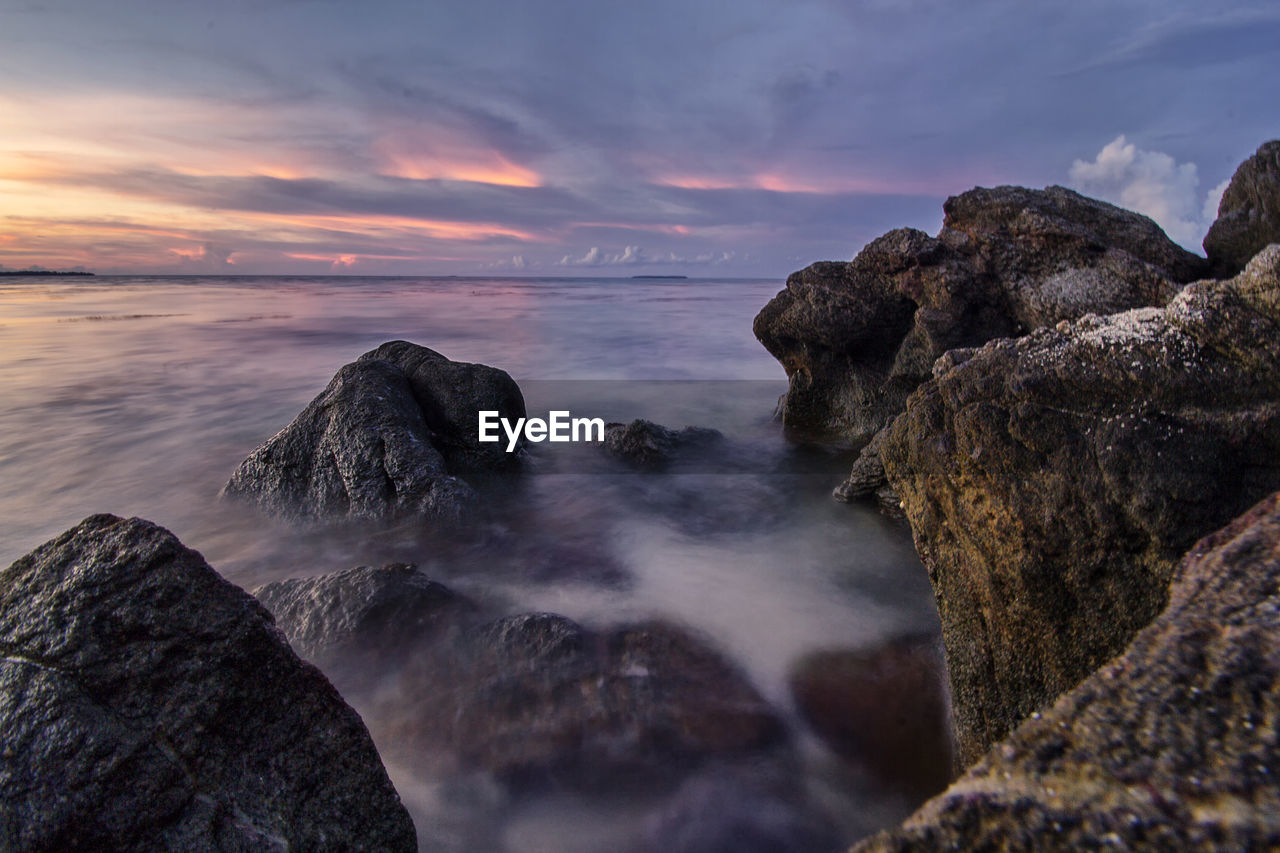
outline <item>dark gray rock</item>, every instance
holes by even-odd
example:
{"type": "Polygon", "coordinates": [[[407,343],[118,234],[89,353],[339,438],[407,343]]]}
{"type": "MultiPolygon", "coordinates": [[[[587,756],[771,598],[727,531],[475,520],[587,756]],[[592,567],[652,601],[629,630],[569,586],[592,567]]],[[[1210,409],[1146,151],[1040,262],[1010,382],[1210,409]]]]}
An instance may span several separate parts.
{"type": "Polygon", "coordinates": [[[1244,268],[1252,257],[1269,244],[1280,242],[1280,140],[1274,140],[1261,145],[1256,153],[1238,167],[1220,201],[1217,219],[1211,226],[1203,244],[1216,276],[1222,278],[1234,275],[1244,268]]]}
{"type": "Polygon", "coordinates": [[[605,426],[604,450],[610,455],[642,470],[656,470],[667,467],[682,453],[690,450],[705,449],[723,441],[723,436],[718,430],[689,426],[677,431],[643,419],[636,419],[629,423],[610,423],[605,426]]]}
{"type": "Polygon", "coordinates": [[[414,565],[390,564],[380,568],[360,567],[316,577],[292,579],[267,584],[253,591],[254,596],[271,612],[296,652],[323,667],[331,661],[357,661],[386,654],[386,650],[411,646],[452,625],[475,609],[471,602],[421,573],[414,565]]]}
{"type": "Polygon", "coordinates": [[[518,454],[505,454],[505,443],[481,444],[478,440],[478,410],[491,409],[512,420],[526,414],[519,389],[505,372],[485,366],[450,361],[436,352],[403,341],[389,342],[340,369],[323,393],[314,400],[292,422],[247,457],[223,489],[223,496],[253,503],[271,514],[293,518],[387,518],[417,516],[444,521],[459,521],[476,500],[474,489],[460,475],[481,471],[507,470],[517,464],[518,454]]]}
{"type": "Polygon", "coordinates": [[[860,853],[957,850],[1049,851],[1106,850],[1271,850],[1280,848],[1280,783],[1276,771],[1276,743],[1280,722],[1280,501],[1278,493],[1194,546],[1176,570],[1167,606],[1154,622],[1137,634],[1129,648],[1039,715],[1030,718],[939,797],[930,801],[898,829],[884,832],[854,849],[860,853]]]}
{"type": "Polygon", "coordinates": [[[1173,567],[1192,543],[1280,487],[1280,251],[1280,244],[1260,252],[1237,279],[1192,283],[1164,308],[1139,309],[1105,317],[1089,316],[1015,340],[995,341],[977,350],[954,350],[937,363],[937,378],[922,386],[890,429],[880,451],[890,482],[901,497],[939,606],[946,650],[961,767],[970,763],[1026,716],[1048,705],[1128,644],[1164,608],[1173,567]]]}
{"type": "Polygon", "coordinates": [[[14,563],[0,575],[0,728],[4,733],[0,769],[0,849],[41,851],[264,850],[415,850],[414,827],[390,783],[362,722],[318,671],[297,658],[262,606],[219,576],[201,558],[166,531],[146,521],[93,516],[14,563]]]}
{"type": "Polygon", "coordinates": [[[903,409],[907,395],[929,376],[933,361],[947,350],[1015,335],[1091,312],[1110,313],[1134,307],[1164,304],[1182,283],[1204,274],[1205,261],[1177,246],[1149,219],[1055,186],[1042,191],[1012,187],[977,188],[946,201],[944,225],[936,239],[913,229],[898,229],[868,244],[851,263],[819,263],[790,276],[786,288],[755,317],[754,334],[786,369],[790,386],[781,408],[784,424],[792,437],[862,446],[903,409]]]}

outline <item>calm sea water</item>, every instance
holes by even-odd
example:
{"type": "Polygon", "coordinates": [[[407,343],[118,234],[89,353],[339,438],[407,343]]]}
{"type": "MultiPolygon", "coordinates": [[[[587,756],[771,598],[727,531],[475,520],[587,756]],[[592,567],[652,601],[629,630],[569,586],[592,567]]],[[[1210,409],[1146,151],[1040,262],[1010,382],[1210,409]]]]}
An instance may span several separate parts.
{"type": "MultiPolygon", "coordinates": [[[[676,620],[709,634],[795,726],[813,776],[853,835],[900,818],[905,804],[842,778],[836,763],[795,718],[784,680],[790,664],[815,648],[863,647],[899,633],[936,629],[931,594],[905,529],[866,509],[835,504],[828,497],[848,461],[787,446],[770,415],[785,382],[782,369],[751,336],[751,319],[782,282],[730,280],[102,277],[90,279],[0,278],[0,566],[95,512],[144,517],[169,528],[228,578],[248,589],[267,581],[398,559],[415,561],[438,580],[508,611],[551,610],[596,626],[653,616],[676,620]],[[217,492],[244,455],[291,420],[344,363],[393,338],[424,344],[453,359],[501,366],[526,388],[532,414],[570,394],[585,415],[718,427],[739,444],[744,471],[707,473],[674,488],[682,493],[671,512],[671,483],[626,481],[581,472],[530,474],[529,492],[518,505],[503,507],[516,526],[544,530],[598,555],[613,568],[612,580],[544,571],[495,571],[482,562],[444,561],[413,537],[308,534],[217,502],[217,492]]],[[[642,809],[631,803],[607,805],[555,796],[503,807],[495,837],[511,850],[614,850],[634,829],[642,809]]],[[[427,844],[470,850],[467,809],[441,799],[442,782],[405,771],[395,742],[378,744],[427,844]]],[[[491,809],[474,818],[487,824],[484,845],[495,844],[491,809]]]]}

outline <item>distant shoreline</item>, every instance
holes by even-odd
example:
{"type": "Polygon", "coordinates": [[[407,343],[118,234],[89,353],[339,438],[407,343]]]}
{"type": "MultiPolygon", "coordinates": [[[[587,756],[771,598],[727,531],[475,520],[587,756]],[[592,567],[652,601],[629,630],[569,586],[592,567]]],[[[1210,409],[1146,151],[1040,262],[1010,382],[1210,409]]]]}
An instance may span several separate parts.
{"type": "Polygon", "coordinates": [[[635,275],[630,278],[637,280],[687,280],[689,276],[683,275],[635,275]]]}
{"type": "Polygon", "coordinates": [[[9,271],[0,271],[0,277],[31,276],[52,276],[65,277],[94,276],[96,273],[83,271],[61,271],[29,270],[9,271]]]}

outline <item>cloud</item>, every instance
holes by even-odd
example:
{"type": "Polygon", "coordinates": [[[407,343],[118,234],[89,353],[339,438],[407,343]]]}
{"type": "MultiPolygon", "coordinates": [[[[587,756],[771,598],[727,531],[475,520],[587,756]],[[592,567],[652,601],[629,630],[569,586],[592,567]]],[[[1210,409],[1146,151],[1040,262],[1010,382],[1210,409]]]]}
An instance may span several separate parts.
{"type": "Polygon", "coordinates": [[[1200,242],[1216,215],[1217,205],[1226,186],[1226,181],[1209,192],[1208,197],[1202,197],[1198,189],[1200,181],[1195,163],[1179,163],[1166,153],[1141,149],[1121,135],[1102,148],[1093,161],[1075,160],[1069,171],[1071,185],[1080,191],[1146,215],[1158,223],[1173,240],[1192,250],[1198,250],[1200,242]]]}
{"type": "Polygon", "coordinates": [[[680,255],[672,251],[665,252],[650,252],[638,246],[626,246],[621,252],[608,253],[593,245],[582,257],[565,256],[556,264],[559,266],[580,267],[630,266],[663,264],[678,265],[716,265],[732,262],[737,254],[731,251],[706,252],[695,256],[680,255]]]}

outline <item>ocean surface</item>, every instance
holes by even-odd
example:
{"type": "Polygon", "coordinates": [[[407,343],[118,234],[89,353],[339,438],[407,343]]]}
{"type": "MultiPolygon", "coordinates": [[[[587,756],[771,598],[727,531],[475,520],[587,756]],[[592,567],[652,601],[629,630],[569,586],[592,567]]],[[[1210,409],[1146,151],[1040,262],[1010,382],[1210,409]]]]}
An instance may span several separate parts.
{"type": "MultiPolygon", "coordinates": [[[[0,566],[10,562],[93,512],[142,517],[167,527],[229,579],[247,589],[274,580],[396,560],[416,562],[432,577],[503,612],[552,611],[596,628],[655,616],[699,630],[735,661],[786,718],[814,789],[850,839],[900,819],[910,806],[835,758],[801,723],[786,685],[787,672],[801,656],[818,649],[864,648],[903,634],[937,630],[931,594],[906,528],[865,507],[837,505],[828,495],[847,469],[848,458],[787,444],[772,414],[786,383],[782,370],[750,333],[752,318],[783,282],[754,280],[152,277],[0,278],[0,566]],[[517,530],[549,532],[568,552],[588,555],[577,565],[526,565],[449,553],[410,531],[304,530],[217,501],[218,491],[245,455],[293,419],[343,364],[395,338],[429,346],[452,359],[500,366],[524,388],[531,415],[569,406],[575,415],[718,428],[731,444],[733,465],[719,462],[677,478],[618,476],[536,444],[522,499],[499,504],[500,521],[517,530]]],[[[453,782],[418,772],[402,745],[383,737],[377,744],[426,845],[445,850],[596,851],[624,849],[639,836],[655,803],[556,791],[509,797],[460,797],[453,782]]]]}

